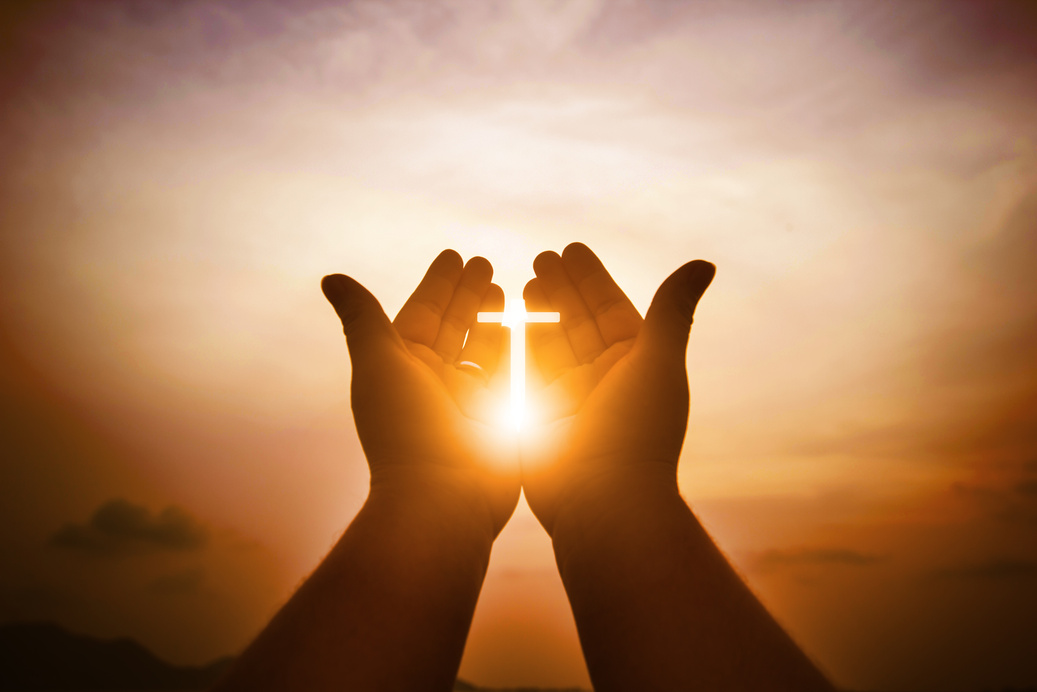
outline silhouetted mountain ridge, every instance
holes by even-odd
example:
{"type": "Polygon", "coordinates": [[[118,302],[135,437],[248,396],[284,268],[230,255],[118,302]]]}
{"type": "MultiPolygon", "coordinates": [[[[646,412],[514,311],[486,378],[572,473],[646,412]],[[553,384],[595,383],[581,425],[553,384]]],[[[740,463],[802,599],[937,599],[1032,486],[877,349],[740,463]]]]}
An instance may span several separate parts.
{"type": "Polygon", "coordinates": [[[53,622],[0,624],[0,690],[10,691],[77,690],[201,690],[213,683],[231,663],[232,658],[224,658],[203,666],[175,666],[159,658],[136,641],[128,638],[105,640],[69,632],[53,622]]]}
{"type": "MultiPolygon", "coordinates": [[[[125,638],[106,640],[70,632],[55,623],[45,622],[0,624],[0,692],[134,691],[169,691],[204,690],[214,683],[233,662],[233,657],[226,657],[202,666],[176,666],[164,661],[133,639],[125,638]]],[[[543,688],[539,687],[485,688],[458,679],[454,688],[456,692],[589,692],[580,688],[543,688]]],[[[1000,692],[1037,692],[1035,687],[1004,687],[1000,692]]]]}

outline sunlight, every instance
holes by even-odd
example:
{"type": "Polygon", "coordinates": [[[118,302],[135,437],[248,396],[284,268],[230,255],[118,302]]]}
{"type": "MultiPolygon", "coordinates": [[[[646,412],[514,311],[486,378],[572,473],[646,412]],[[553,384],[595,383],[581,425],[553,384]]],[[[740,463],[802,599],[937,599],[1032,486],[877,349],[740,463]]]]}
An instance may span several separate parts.
{"type": "Polygon", "coordinates": [[[558,312],[539,312],[533,313],[526,311],[524,299],[520,308],[514,301],[508,301],[504,312],[480,312],[477,316],[478,321],[483,323],[496,322],[510,329],[511,337],[511,356],[510,371],[511,375],[510,394],[510,404],[507,415],[507,422],[515,431],[522,430],[527,416],[525,390],[526,381],[525,328],[526,323],[557,323],[561,319],[558,312]]]}

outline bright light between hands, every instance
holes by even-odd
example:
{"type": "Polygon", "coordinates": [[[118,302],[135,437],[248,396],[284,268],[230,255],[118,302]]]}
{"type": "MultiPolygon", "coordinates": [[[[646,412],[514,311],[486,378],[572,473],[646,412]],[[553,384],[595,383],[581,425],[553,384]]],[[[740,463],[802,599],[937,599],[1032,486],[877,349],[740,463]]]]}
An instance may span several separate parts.
{"type": "Polygon", "coordinates": [[[482,323],[497,322],[510,329],[511,337],[511,356],[510,371],[511,375],[510,394],[510,420],[516,432],[523,427],[526,416],[525,389],[526,380],[525,367],[526,362],[525,351],[525,324],[530,323],[556,323],[560,321],[560,314],[556,312],[541,312],[533,313],[525,311],[525,303],[522,299],[522,307],[518,309],[515,302],[509,302],[504,312],[481,312],[477,314],[477,321],[482,323]]]}

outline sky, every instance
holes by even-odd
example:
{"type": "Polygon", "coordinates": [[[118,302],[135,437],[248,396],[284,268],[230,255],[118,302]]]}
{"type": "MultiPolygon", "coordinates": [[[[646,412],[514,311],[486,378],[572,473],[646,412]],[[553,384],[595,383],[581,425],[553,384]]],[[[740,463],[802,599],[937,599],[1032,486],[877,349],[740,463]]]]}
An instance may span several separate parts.
{"type": "MultiPolygon", "coordinates": [[[[692,410],[678,478],[685,498],[758,596],[839,686],[871,690],[973,690],[1037,684],[1037,221],[1037,15],[1024,3],[369,2],[313,2],[57,2],[5,4],[0,21],[0,621],[48,619],[97,636],[132,636],[175,663],[196,663],[241,650],[325,554],[364,500],[368,475],[349,412],[349,363],[339,323],[318,289],[321,276],[338,271],[359,279],[394,314],[440,249],[486,256],[508,296],[519,296],[537,253],[579,240],[592,247],[642,312],[662,279],[687,260],[714,261],[718,276],[699,306],[688,352],[692,410]]],[[[590,685],[548,540],[523,502],[495,545],[460,674],[481,685],[590,685]]]]}

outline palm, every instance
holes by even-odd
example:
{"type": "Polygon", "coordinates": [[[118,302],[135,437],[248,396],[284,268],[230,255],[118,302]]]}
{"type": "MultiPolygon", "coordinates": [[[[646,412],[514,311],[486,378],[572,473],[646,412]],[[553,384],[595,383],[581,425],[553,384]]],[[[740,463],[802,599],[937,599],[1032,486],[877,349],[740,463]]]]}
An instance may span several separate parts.
{"type": "Polygon", "coordinates": [[[491,283],[492,267],[479,257],[462,267],[460,256],[447,250],[433,262],[427,274],[390,325],[382,312],[375,346],[365,348],[362,340],[349,346],[353,363],[352,403],[358,434],[371,467],[373,481],[406,467],[409,473],[445,479],[452,484],[475,488],[491,506],[497,531],[501,528],[517,502],[519,484],[515,469],[502,458],[507,452],[495,443],[484,420],[490,380],[498,366],[502,328],[492,324],[476,324],[478,310],[501,310],[504,296],[500,288],[491,283]],[[483,370],[466,366],[464,362],[475,363],[483,370]]]}
{"type": "Polygon", "coordinates": [[[686,427],[688,399],[683,350],[678,354],[659,338],[658,330],[645,329],[645,322],[593,253],[583,245],[573,244],[562,255],[543,253],[534,265],[538,276],[528,284],[525,293],[530,308],[559,310],[562,323],[536,331],[531,346],[544,387],[539,397],[547,418],[553,421],[535,448],[524,450],[523,483],[530,506],[549,530],[557,508],[609,482],[621,485],[651,465],[675,469],[686,427]]]}
{"type": "MultiPolygon", "coordinates": [[[[448,362],[425,344],[402,339],[403,346],[384,368],[355,376],[354,411],[366,423],[360,432],[362,439],[380,435],[385,421],[408,421],[407,425],[393,425],[385,430],[376,456],[389,460],[430,462],[452,467],[470,465],[491,468],[497,465],[495,451],[488,446],[486,416],[490,394],[488,380],[473,369],[448,362]]],[[[398,330],[406,331],[405,325],[398,330]]]]}

